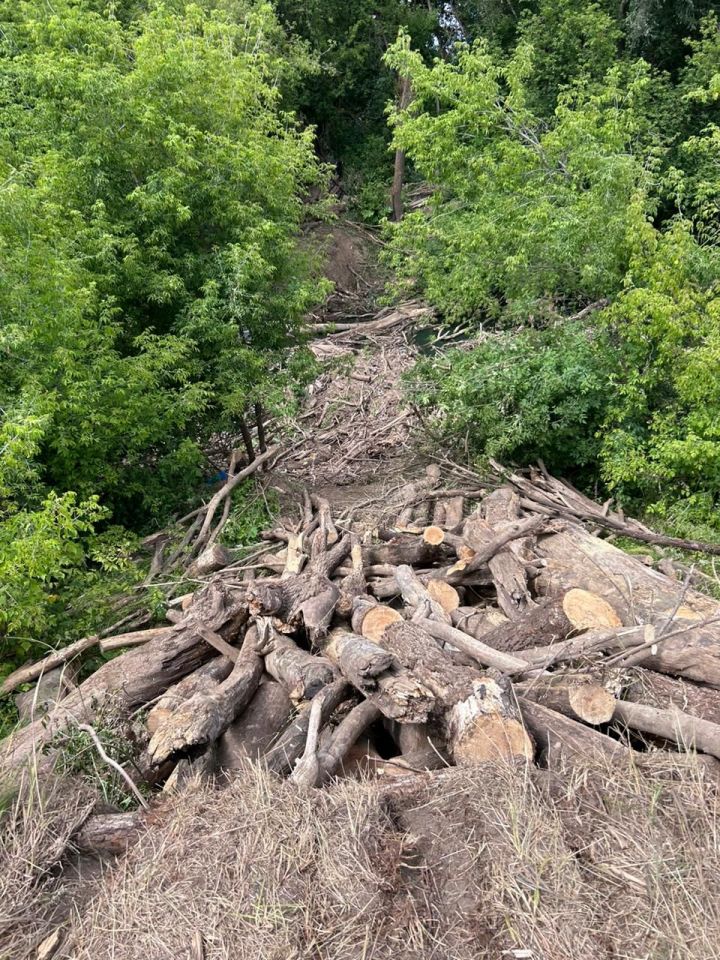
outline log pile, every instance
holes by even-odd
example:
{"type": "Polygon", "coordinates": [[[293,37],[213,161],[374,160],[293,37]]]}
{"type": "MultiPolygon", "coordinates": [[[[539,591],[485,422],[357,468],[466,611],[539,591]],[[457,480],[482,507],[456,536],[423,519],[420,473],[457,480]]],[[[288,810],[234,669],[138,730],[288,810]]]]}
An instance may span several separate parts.
{"type": "MultiPolygon", "coordinates": [[[[228,777],[249,758],[262,760],[277,775],[290,777],[301,787],[318,787],[337,776],[359,774],[397,779],[449,765],[475,765],[498,759],[547,763],[596,751],[609,759],[634,750],[640,765],[648,750],[695,751],[720,759],[720,603],[616,547],[600,534],[622,531],[647,542],[652,533],[601,508],[543,472],[504,476],[492,490],[448,490],[439,471],[430,469],[426,479],[408,485],[406,501],[390,525],[370,530],[336,521],[327,500],[306,496],[301,529],[276,528],[264,534],[264,552],[242,580],[229,555],[216,550],[209,578],[168,611],[171,625],[105,641],[107,648],[128,647],[64,697],[48,715],[29,724],[4,745],[5,755],[23,763],[64,726],[91,723],[108,697],[126,714],[141,712],[148,733],[138,765],[168,790],[178,788],[191,772],[228,777]]],[[[89,646],[85,640],[19,672],[21,682],[59,666],[89,646]]]]}

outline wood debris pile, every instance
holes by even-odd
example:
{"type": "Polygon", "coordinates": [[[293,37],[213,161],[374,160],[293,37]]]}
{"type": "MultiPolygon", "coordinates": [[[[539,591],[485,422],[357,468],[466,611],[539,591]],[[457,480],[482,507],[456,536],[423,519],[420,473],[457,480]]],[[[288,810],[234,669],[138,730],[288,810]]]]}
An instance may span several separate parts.
{"type": "Polygon", "coordinates": [[[430,467],[428,476],[405,487],[404,506],[391,527],[370,530],[340,529],[326,500],[308,494],[299,526],[269,530],[259,570],[236,571],[216,544],[194,561],[215,572],[208,582],[167,611],[172,625],[106,641],[106,648],[130,646],[61,700],[48,716],[18,731],[5,749],[18,763],[70,722],[89,724],[109,698],[127,715],[139,711],[148,733],[136,766],[153,782],[175,789],[191,772],[232,774],[248,758],[262,759],[269,769],[306,787],[318,787],[337,776],[363,774],[395,779],[452,765],[476,765],[501,758],[552,764],[555,757],[599,751],[610,758],[634,751],[640,765],[648,750],[698,750],[712,768],[720,757],[720,605],[679,579],[619,549],[602,536],[609,531],[651,541],[667,541],[540,471],[502,477],[493,490],[444,489],[437,468],[430,467]]]}

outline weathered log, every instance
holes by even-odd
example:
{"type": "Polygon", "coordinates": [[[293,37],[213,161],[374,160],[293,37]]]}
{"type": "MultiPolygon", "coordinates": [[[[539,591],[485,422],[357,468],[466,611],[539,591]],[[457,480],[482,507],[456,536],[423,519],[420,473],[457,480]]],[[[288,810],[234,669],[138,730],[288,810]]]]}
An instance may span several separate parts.
{"type": "Polygon", "coordinates": [[[563,596],[532,606],[521,618],[497,627],[483,637],[485,643],[499,650],[512,652],[565,640],[573,634],[588,629],[609,629],[622,626],[621,621],[609,603],[601,597],[584,590],[571,589],[563,596]]]}
{"type": "Polygon", "coordinates": [[[318,512],[319,524],[321,529],[325,531],[326,539],[326,543],[331,546],[339,541],[339,535],[333,519],[331,506],[328,500],[315,494],[311,494],[311,500],[312,504],[318,512]]]}
{"type": "Polygon", "coordinates": [[[446,624],[430,620],[421,620],[416,623],[434,638],[449,644],[471,657],[483,666],[492,667],[505,673],[512,674],[524,673],[532,669],[532,665],[525,660],[496,650],[481,641],[471,637],[462,631],[446,624]]]}
{"type": "Polygon", "coordinates": [[[507,617],[495,607],[486,607],[482,608],[462,606],[451,612],[452,625],[475,639],[480,639],[487,635],[497,627],[509,623],[507,617]]]}
{"type": "Polygon", "coordinates": [[[576,674],[559,674],[540,677],[515,685],[516,692],[527,699],[561,713],[566,716],[595,726],[609,722],[612,718],[615,710],[616,700],[612,693],[603,685],[576,674]]]}
{"type": "Polygon", "coordinates": [[[0,686],[0,695],[4,695],[15,689],[22,684],[30,682],[60,666],[71,661],[92,647],[98,644],[99,636],[92,635],[78,640],[61,649],[52,652],[42,660],[19,668],[7,676],[0,686]]]}
{"type": "Polygon", "coordinates": [[[217,743],[211,743],[198,752],[196,751],[193,756],[180,758],[163,786],[163,794],[177,794],[186,788],[189,784],[197,781],[210,782],[215,774],[217,767],[217,743]]]}
{"type": "Polygon", "coordinates": [[[324,687],[333,680],[335,673],[330,662],[322,657],[315,656],[302,649],[292,640],[269,627],[270,641],[264,652],[265,658],[265,668],[269,674],[284,685],[291,699],[295,701],[312,698],[324,687]]]}
{"type": "Polygon", "coordinates": [[[392,654],[367,639],[338,631],[325,649],[326,655],[335,662],[343,675],[371,702],[387,717],[407,722],[421,722],[426,720],[435,704],[435,699],[431,691],[408,671],[399,666],[392,654]]]}
{"type": "Polygon", "coordinates": [[[378,641],[386,627],[403,619],[400,613],[389,607],[379,604],[368,597],[357,597],[353,603],[352,626],[354,632],[374,642],[378,641]]]}
{"type": "Polygon", "coordinates": [[[127,812],[91,815],[71,838],[73,847],[83,853],[100,857],[121,856],[139,839],[147,824],[152,821],[153,815],[144,810],[137,810],[127,812]]]}
{"type": "Polygon", "coordinates": [[[324,655],[339,667],[341,671],[355,686],[360,688],[368,684],[372,685],[372,680],[390,669],[394,662],[392,654],[364,637],[338,630],[333,633],[323,651],[324,655]]]}
{"type": "Polygon", "coordinates": [[[233,668],[233,662],[227,658],[220,656],[199,667],[179,682],[168,689],[164,695],[156,702],[147,715],[146,724],[149,734],[152,736],[161,724],[180,706],[197,693],[206,693],[213,690],[230,675],[233,668]]]}
{"type": "Polygon", "coordinates": [[[26,692],[16,694],[14,698],[19,717],[22,722],[31,721],[40,716],[45,714],[77,687],[75,681],[76,671],[73,663],[67,663],[46,673],[42,674],[32,688],[26,692]]]}
{"type": "Polygon", "coordinates": [[[319,755],[320,772],[319,777],[319,782],[329,779],[341,768],[350,750],[366,730],[382,716],[380,709],[369,701],[364,700],[352,709],[336,728],[328,745],[319,755]]]}
{"type": "Polygon", "coordinates": [[[424,506],[422,502],[439,484],[440,478],[440,470],[436,463],[426,467],[425,476],[406,485],[401,494],[401,499],[406,505],[397,518],[398,525],[403,526],[409,524],[418,510],[418,503],[421,515],[427,515],[428,508],[423,509],[424,506]]]}
{"type": "Polygon", "coordinates": [[[409,673],[433,693],[436,702],[434,710],[441,718],[446,735],[448,748],[456,763],[476,763],[500,757],[518,757],[532,758],[534,751],[533,745],[524,728],[512,700],[509,683],[500,678],[488,677],[471,668],[457,667],[427,635],[424,631],[414,624],[405,622],[387,627],[382,639],[383,646],[390,651],[409,673]]]}
{"type": "Polygon", "coordinates": [[[548,766],[561,766],[565,760],[587,760],[598,754],[610,762],[630,755],[628,748],[617,741],[584,724],[569,718],[558,712],[521,696],[518,701],[523,721],[538,745],[542,749],[548,766]]]}
{"type": "Polygon", "coordinates": [[[317,786],[320,775],[320,764],[317,752],[320,727],[322,722],[322,704],[320,699],[312,700],[305,746],[302,755],[296,762],[288,778],[299,787],[307,789],[317,786]]]}
{"type": "Polygon", "coordinates": [[[691,716],[674,707],[664,710],[644,704],[621,701],[617,701],[615,707],[614,720],[632,729],[674,742],[685,751],[697,750],[720,759],[720,725],[706,720],[691,716]]]}
{"type": "Polygon", "coordinates": [[[641,703],[664,710],[668,710],[674,707],[696,718],[720,724],[720,691],[697,685],[692,682],[672,677],[642,668],[635,667],[628,670],[622,670],[622,700],[636,703],[641,703]]]}
{"type": "Polygon", "coordinates": [[[537,580],[539,589],[552,596],[562,595],[573,587],[580,587],[601,596],[611,604],[626,625],[641,621],[660,625],[674,615],[674,623],[656,628],[654,646],[648,647],[640,665],[662,672],[686,677],[720,688],[720,604],[671,580],[605,541],[592,536],[578,525],[568,523],[563,531],[539,540],[536,551],[548,561],[537,580]]]}
{"type": "Polygon", "coordinates": [[[232,552],[220,544],[214,543],[213,545],[206,548],[189,567],[186,575],[191,578],[201,576],[206,576],[224,568],[233,562],[234,557],[232,552]]]}
{"type": "MultiPolygon", "coordinates": [[[[270,771],[282,775],[290,773],[303,751],[306,743],[310,717],[311,701],[300,705],[296,716],[266,755],[267,766],[270,771]]],[[[327,723],[334,712],[349,696],[349,687],[345,678],[335,681],[315,696],[321,699],[322,706],[321,715],[321,726],[327,723]]]]}
{"type": "Polygon", "coordinates": [[[420,772],[440,769],[450,765],[444,741],[433,725],[427,723],[417,724],[401,724],[385,720],[386,727],[394,738],[400,750],[400,754],[385,762],[380,771],[384,777],[391,778],[405,777],[420,772]]]}
{"type": "Polygon", "coordinates": [[[211,625],[227,639],[235,638],[247,616],[246,606],[221,583],[213,582],[197,593],[192,615],[165,636],[161,636],[106,663],[80,685],[78,689],[63,700],[60,707],[44,717],[13,733],[3,744],[3,755],[10,763],[21,763],[32,756],[34,751],[66,726],[70,715],[81,721],[91,723],[104,702],[111,698],[115,709],[122,713],[128,714],[164,693],[167,689],[213,656],[215,651],[201,638],[200,627],[203,621],[211,625]]]}
{"type": "Polygon", "coordinates": [[[401,564],[407,564],[413,566],[429,566],[449,556],[448,550],[441,544],[437,546],[427,543],[421,538],[410,536],[398,536],[389,542],[369,545],[363,547],[363,564],[366,566],[378,564],[390,564],[394,566],[401,564]]]}
{"type": "Polygon", "coordinates": [[[435,503],[435,509],[433,515],[433,524],[452,532],[458,531],[462,524],[464,512],[464,496],[455,496],[438,498],[435,503]]]}
{"type": "MultiPolygon", "coordinates": [[[[173,627],[157,627],[144,630],[131,632],[102,639],[99,644],[100,651],[104,653],[126,648],[143,645],[158,637],[169,635],[173,627]]],[[[182,620],[184,616],[180,616],[178,623],[182,620]]]]}
{"type": "Polygon", "coordinates": [[[424,586],[415,574],[411,567],[401,564],[397,569],[396,577],[404,603],[413,608],[421,608],[424,612],[425,616],[443,623],[451,623],[450,616],[445,610],[440,603],[434,600],[427,587],[424,586]]]}
{"type": "Polygon", "coordinates": [[[352,564],[352,569],[343,579],[339,587],[340,594],[336,606],[335,611],[338,616],[348,618],[352,614],[354,598],[367,594],[367,584],[362,559],[362,548],[360,542],[354,542],[350,553],[352,564]]]}
{"type": "Polygon", "coordinates": [[[160,723],[150,740],[148,751],[155,764],[159,764],[170,757],[216,740],[247,705],[255,693],[263,672],[263,661],[256,651],[257,631],[252,625],[247,632],[238,658],[229,676],[210,692],[197,692],[160,723]]]}
{"type": "Polygon", "coordinates": [[[217,764],[220,772],[231,773],[242,770],[247,759],[257,760],[269,751],[288,723],[294,711],[294,707],[283,685],[270,678],[261,683],[249,705],[221,736],[218,742],[217,764]]]}

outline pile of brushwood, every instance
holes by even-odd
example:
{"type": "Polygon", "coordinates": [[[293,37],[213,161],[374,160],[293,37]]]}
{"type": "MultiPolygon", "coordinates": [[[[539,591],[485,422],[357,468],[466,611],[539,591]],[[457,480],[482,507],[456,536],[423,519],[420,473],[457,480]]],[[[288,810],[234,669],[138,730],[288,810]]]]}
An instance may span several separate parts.
{"type": "MultiPolygon", "coordinates": [[[[619,534],[664,547],[680,546],[717,552],[720,548],[672,540],[595,503],[540,468],[521,475],[499,470],[494,484],[449,489],[436,465],[401,490],[402,508],[386,528],[334,520],[329,502],[306,492],[300,522],[266,531],[255,564],[238,564],[223,546],[210,545],[193,561],[198,589],[174,600],[167,610],[169,625],[101,641],[104,649],[127,647],[4,744],[5,759],[17,765],[32,757],[51,765],[58,733],[75,725],[90,731],[104,704],[143,720],[133,770],[123,775],[175,790],[191,775],[228,777],[250,758],[261,759],[272,772],[305,788],[318,787],[339,776],[426,777],[447,766],[477,765],[500,759],[551,765],[562,755],[587,755],[596,750],[611,760],[635,756],[640,767],[650,752],[696,752],[714,777],[720,766],[720,604],[692,588],[692,572],[666,561],[661,572],[649,557],[628,555],[609,541],[619,534]]],[[[103,816],[85,826],[87,846],[122,844],[123,831],[138,813],[103,816]]],[[[7,679],[6,690],[78,655],[68,647],[7,679]]]]}

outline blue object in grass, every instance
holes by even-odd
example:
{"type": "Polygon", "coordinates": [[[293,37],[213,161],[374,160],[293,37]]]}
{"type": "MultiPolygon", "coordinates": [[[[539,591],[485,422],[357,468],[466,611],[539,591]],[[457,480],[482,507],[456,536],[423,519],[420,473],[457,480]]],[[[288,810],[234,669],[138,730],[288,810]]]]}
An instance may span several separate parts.
{"type": "Polygon", "coordinates": [[[227,470],[223,469],[218,472],[214,475],[210,477],[205,478],[205,483],[211,485],[220,482],[224,482],[228,479],[229,475],[227,470]]]}

